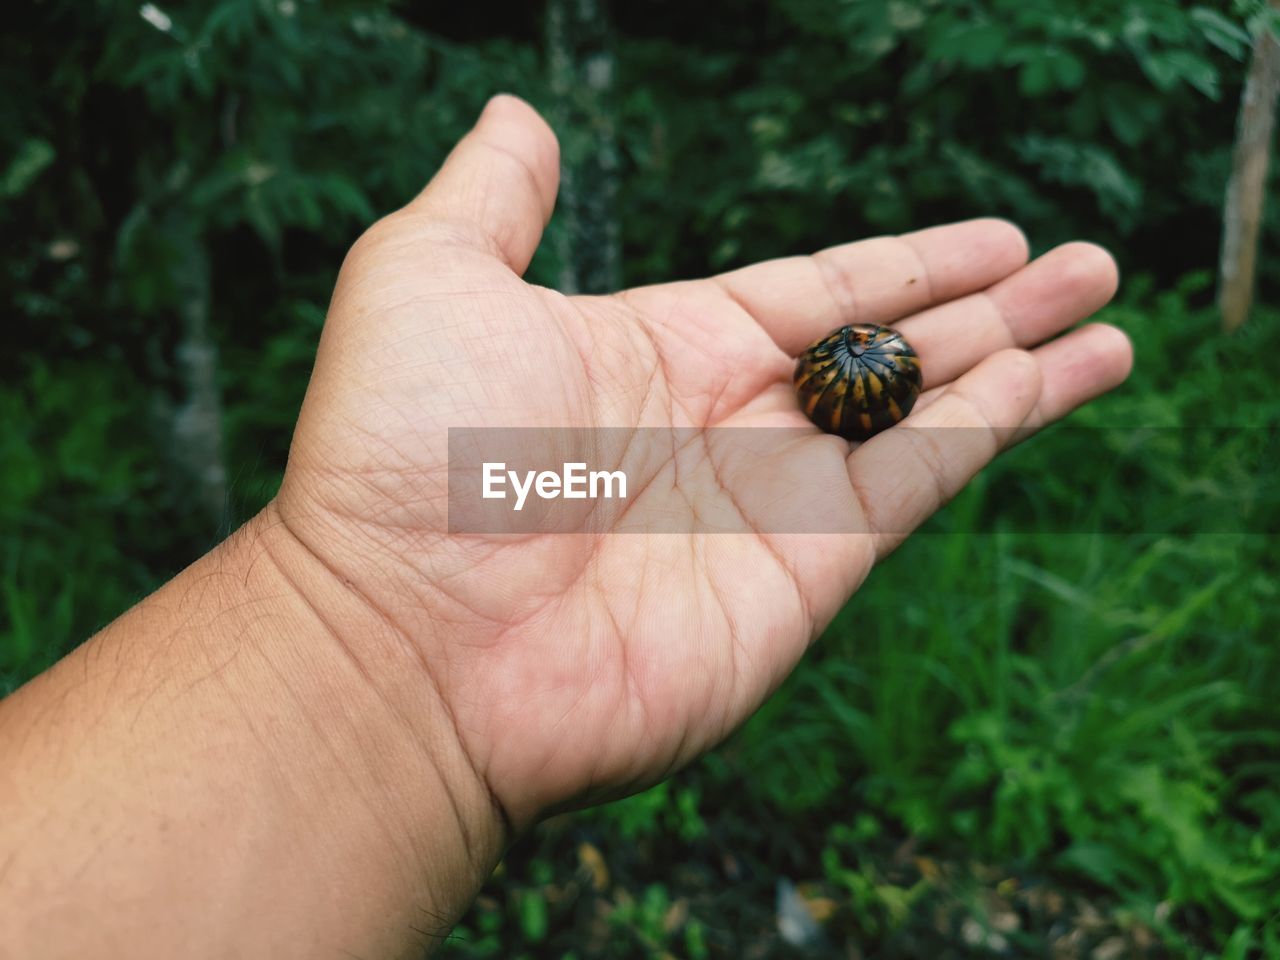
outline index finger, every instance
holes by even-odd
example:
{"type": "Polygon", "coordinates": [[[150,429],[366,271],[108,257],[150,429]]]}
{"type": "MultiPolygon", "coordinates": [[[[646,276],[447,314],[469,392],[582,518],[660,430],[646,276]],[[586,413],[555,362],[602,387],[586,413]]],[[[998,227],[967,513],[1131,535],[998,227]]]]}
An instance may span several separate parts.
{"type": "Polygon", "coordinates": [[[713,281],[763,328],[783,351],[793,356],[834,328],[850,323],[884,324],[916,311],[985,289],[1013,273],[1028,261],[1028,244],[1020,229],[1006,221],[987,217],[900,235],[874,238],[833,247],[811,254],[767,261],[713,277],[713,281]]]}

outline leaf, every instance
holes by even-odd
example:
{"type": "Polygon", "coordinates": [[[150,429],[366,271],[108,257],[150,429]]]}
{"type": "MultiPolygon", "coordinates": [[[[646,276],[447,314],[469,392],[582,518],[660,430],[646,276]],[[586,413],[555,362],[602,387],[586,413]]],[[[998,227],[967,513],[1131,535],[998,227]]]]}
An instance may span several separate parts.
{"type": "Polygon", "coordinates": [[[1214,100],[1219,97],[1218,72],[1211,63],[1196,53],[1186,50],[1168,50],[1139,57],[1139,62],[1147,76],[1158,89],[1168,92],[1176,88],[1181,83],[1185,83],[1214,100]]]}
{"type": "Polygon", "coordinates": [[[1219,99],[1219,74],[1213,64],[1198,54],[1189,50],[1171,50],[1164,55],[1167,61],[1177,73],[1180,79],[1213,100],[1219,99]]]}
{"type": "Polygon", "coordinates": [[[549,924],[547,903],[541,889],[528,889],[520,892],[518,903],[519,918],[522,932],[527,940],[534,943],[541,942],[547,935],[549,924]]]}
{"type": "Polygon", "coordinates": [[[1238,927],[1224,946],[1221,956],[1221,960],[1247,960],[1254,942],[1252,929],[1246,924],[1238,927]]]}
{"type": "Polygon", "coordinates": [[[1085,64],[1070,53],[1058,52],[1050,59],[1060,87],[1066,90],[1073,90],[1079,88],[1086,76],[1085,64]]]}
{"type": "Polygon", "coordinates": [[[1100,842],[1076,842],[1058,857],[1060,866],[1075,870],[1104,885],[1114,888],[1122,885],[1122,879],[1126,872],[1126,865],[1113,847],[1100,842]]]}
{"type": "Polygon", "coordinates": [[[950,55],[959,63],[976,70],[984,69],[994,65],[998,62],[1007,40],[1006,32],[1000,24],[991,21],[960,25],[944,38],[943,48],[934,52],[940,58],[950,55]]]}
{"type": "Polygon", "coordinates": [[[1049,91],[1053,83],[1053,75],[1048,58],[1039,58],[1025,64],[1019,76],[1019,87],[1021,92],[1028,96],[1039,96],[1049,91]]]}
{"type": "Polygon", "coordinates": [[[1178,83],[1178,75],[1175,68],[1160,54],[1143,53],[1138,56],[1139,65],[1152,83],[1157,89],[1166,92],[1171,91],[1178,83]]]}
{"type": "Polygon", "coordinates": [[[53,161],[57,155],[53,146],[45,140],[37,138],[27,138],[19,147],[16,154],[0,177],[0,196],[11,198],[20,196],[53,161]]]}
{"type": "Polygon", "coordinates": [[[1043,180],[1089,190],[1095,197],[1101,210],[1123,229],[1131,227],[1142,207],[1142,184],[1122,166],[1114,154],[1100,147],[1060,138],[1029,135],[1014,142],[1015,149],[1023,160],[1037,166],[1043,180]]]}
{"type": "Polygon", "coordinates": [[[1164,112],[1163,102],[1148,91],[1128,84],[1116,84],[1104,88],[1099,95],[1099,101],[1108,126],[1120,141],[1127,146],[1135,146],[1144,141],[1158,123],[1164,112]]]}
{"type": "Polygon", "coordinates": [[[320,178],[317,185],[319,189],[338,211],[348,215],[358,223],[368,222],[375,218],[375,211],[368,197],[355,182],[345,176],[333,175],[320,178]]]}
{"type": "Polygon", "coordinates": [[[1219,12],[1207,7],[1195,7],[1189,13],[1190,20],[1197,25],[1208,42],[1235,59],[1243,61],[1251,46],[1251,37],[1243,26],[1231,20],[1219,12]]]}
{"type": "Polygon", "coordinates": [[[1204,586],[1186,596],[1181,603],[1166,613],[1151,631],[1151,635],[1159,640],[1177,635],[1183,632],[1198,613],[1211,603],[1222,590],[1231,584],[1235,576],[1234,572],[1224,572],[1204,586]]]}

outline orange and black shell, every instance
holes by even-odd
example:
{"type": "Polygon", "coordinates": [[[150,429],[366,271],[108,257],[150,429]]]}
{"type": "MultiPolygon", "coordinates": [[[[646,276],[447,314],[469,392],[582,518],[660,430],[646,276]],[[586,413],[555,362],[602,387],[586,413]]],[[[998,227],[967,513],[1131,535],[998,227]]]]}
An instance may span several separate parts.
{"type": "Polygon", "coordinates": [[[914,406],[922,387],[922,374],[918,356],[900,334],[890,328],[866,324],[855,324],[839,328],[811,345],[799,356],[792,381],[803,412],[822,430],[853,440],[864,440],[902,420],[914,406]]]}

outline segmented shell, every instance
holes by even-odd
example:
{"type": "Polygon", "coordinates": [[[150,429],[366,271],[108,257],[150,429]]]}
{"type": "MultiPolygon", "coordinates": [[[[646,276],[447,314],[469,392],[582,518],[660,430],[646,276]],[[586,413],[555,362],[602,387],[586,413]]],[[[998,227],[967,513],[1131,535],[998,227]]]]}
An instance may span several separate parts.
{"type": "Polygon", "coordinates": [[[808,347],[798,358],[793,380],[799,402],[806,415],[823,430],[853,440],[864,440],[902,420],[910,412],[921,390],[922,374],[918,356],[900,334],[889,328],[864,323],[839,328],[808,347]]]}

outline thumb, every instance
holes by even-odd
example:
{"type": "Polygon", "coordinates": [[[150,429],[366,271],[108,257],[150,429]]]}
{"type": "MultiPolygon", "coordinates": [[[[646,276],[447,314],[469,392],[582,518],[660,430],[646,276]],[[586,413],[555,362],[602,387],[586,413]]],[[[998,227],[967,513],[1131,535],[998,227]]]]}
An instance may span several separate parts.
{"type": "Polygon", "coordinates": [[[489,101],[472,130],[455,146],[434,178],[407,209],[455,224],[462,229],[458,242],[480,247],[498,256],[517,274],[523,273],[532,258],[553,209],[559,183],[559,146],[554,133],[533,107],[513,95],[498,95],[489,101]]]}

